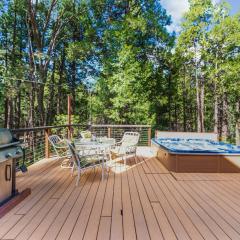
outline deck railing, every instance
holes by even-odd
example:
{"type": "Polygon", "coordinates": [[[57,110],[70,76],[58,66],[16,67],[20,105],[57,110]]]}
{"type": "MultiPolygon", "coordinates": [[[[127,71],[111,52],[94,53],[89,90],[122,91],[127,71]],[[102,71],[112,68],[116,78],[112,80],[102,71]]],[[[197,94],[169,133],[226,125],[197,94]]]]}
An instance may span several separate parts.
{"type": "MultiPolygon", "coordinates": [[[[51,157],[53,150],[49,143],[48,138],[49,135],[54,134],[60,135],[61,137],[68,138],[70,137],[77,138],[79,137],[81,131],[84,130],[89,129],[95,136],[100,137],[106,136],[108,137],[115,138],[118,142],[122,137],[125,131],[136,131],[140,133],[140,137],[139,146],[147,146],[151,144],[151,125],[97,125],[95,124],[91,125],[87,125],[73,124],[71,125],[49,126],[29,128],[16,129],[12,130],[13,134],[20,139],[25,150],[25,164],[29,165],[42,159],[51,157]]],[[[22,159],[18,164],[21,164],[22,159]]]]}

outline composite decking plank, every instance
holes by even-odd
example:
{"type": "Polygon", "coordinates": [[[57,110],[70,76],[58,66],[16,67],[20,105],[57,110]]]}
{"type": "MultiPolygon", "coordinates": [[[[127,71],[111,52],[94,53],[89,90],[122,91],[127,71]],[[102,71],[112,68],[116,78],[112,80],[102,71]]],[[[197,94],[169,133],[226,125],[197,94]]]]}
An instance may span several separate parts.
{"type": "Polygon", "coordinates": [[[53,222],[48,229],[43,238],[44,239],[55,239],[62,227],[65,222],[66,218],[66,216],[68,216],[77,200],[80,196],[82,192],[82,190],[87,180],[88,180],[89,174],[85,174],[80,179],[78,187],[76,187],[66,202],[53,222]]]}
{"type": "Polygon", "coordinates": [[[150,171],[149,173],[153,174],[154,173],[159,173],[157,171],[151,162],[151,158],[147,158],[146,160],[145,158],[145,162],[148,167],[150,171]]]}
{"type": "Polygon", "coordinates": [[[53,159],[49,158],[49,159],[40,160],[40,161],[33,164],[28,167],[28,171],[24,173],[18,172],[17,171],[16,175],[18,179],[18,185],[22,185],[23,183],[27,183],[29,178],[30,180],[31,178],[31,182],[32,181],[38,176],[42,174],[44,174],[44,172],[46,172],[51,168],[52,168],[58,164],[59,164],[58,160],[53,159]],[[27,175],[27,179],[26,177],[27,175]]]}
{"type": "Polygon", "coordinates": [[[109,240],[110,238],[111,221],[111,217],[107,217],[103,216],[102,218],[101,216],[100,223],[98,233],[97,240],[109,240]]]}
{"type": "Polygon", "coordinates": [[[131,169],[127,171],[127,174],[129,185],[130,194],[132,203],[133,213],[135,224],[137,239],[142,240],[140,239],[145,240],[150,239],[150,235],[149,234],[148,229],[143,211],[138,192],[135,181],[134,180],[134,176],[132,172],[132,169],[131,169]]]}
{"type": "MultiPolygon", "coordinates": [[[[217,198],[212,199],[210,198],[205,194],[204,195],[204,191],[198,191],[198,188],[194,187],[196,188],[192,189],[193,192],[191,192],[192,197],[195,197],[197,202],[202,202],[202,206],[203,208],[205,207],[204,203],[207,204],[219,214],[239,235],[240,233],[240,224],[232,215],[235,213],[232,211],[228,211],[228,209],[225,209],[225,206],[219,205],[218,200],[217,198]],[[193,193],[194,191],[195,193],[195,194],[193,193]]],[[[211,212],[211,211],[207,213],[210,214],[211,212]]],[[[211,214],[211,216],[215,216],[213,215],[211,214]]],[[[191,189],[190,185],[189,188],[191,189]]],[[[184,184],[187,185],[187,183],[184,184]]],[[[217,217],[218,219],[218,216],[217,217]]]]}
{"type": "Polygon", "coordinates": [[[56,238],[56,239],[61,240],[69,239],[74,228],[76,223],[85,203],[90,190],[93,184],[95,176],[95,174],[92,170],[91,172],[90,170],[89,177],[82,190],[81,193],[80,197],[77,200],[71,210],[71,211],[67,217],[66,215],[66,219],[65,222],[59,232],[56,238]]]}
{"type": "MultiPolygon", "coordinates": [[[[235,206],[233,206],[236,211],[237,208],[239,213],[240,211],[240,204],[238,199],[240,196],[238,192],[237,193],[238,189],[237,188],[231,191],[229,191],[229,187],[231,186],[228,187],[223,184],[220,183],[220,184],[213,182],[215,183],[209,183],[208,186],[210,186],[212,189],[214,186],[214,190],[217,191],[218,194],[220,194],[230,200],[234,205],[235,206]]],[[[206,185],[205,182],[202,182],[202,185],[206,185]]],[[[231,185],[235,183],[231,182],[231,185]]]]}
{"type": "Polygon", "coordinates": [[[186,183],[186,187],[187,186],[191,189],[196,189],[197,190],[202,192],[197,192],[198,196],[200,199],[204,199],[206,202],[206,199],[210,201],[211,199],[214,203],[216,208],[218,205],[220,208],[226,212],[231,215],[231,217],[235,219],[239,224],[240,222],[240,214],[233,209],[233,208],[229,206],[229,204],[223,201],[207,190],[198,185],[194,185],[194,188],[186,183]]]}
{"type": "MultiPolygon", "coordinates": [[[[225,192],[220,189],[218,189],[215,185],[214,189],[214,193],[213,190],[210,186],[209,188],[209,184],[205,184],[204,182],[200,182],[199,181],[198,186],[201,186],[203,188],[208,189],[209,193],[219,197],[219,200],[221,200],[226,203],[230,207],[234,210],[239,214],[240,214],[240,206],[235,202],[235,198],[234,198],[229,194],[225,194],[225,192]]],[[[193,184],[195,184],[194,182],[193,184]]]]}
{"type": "Polygon", "coordinates": [[[214,185],[211,184],[211,187],[215,186],[218,190],[219,188],[223,190],[224,190],[224,191],[227,195],[228,196],[232,196],[234,202],[239,205],[239,201],[238,200],[240,197],[240,190],[238,184],[239,186],[239,182],[236,182],[232,181],[231,184],[224,184],[226,183],[222,181],[220,182],[215,182],[214,185]]]}
{"type": "Polygon", "coordinates": [[[122,201],[123,219],[123,224],[124,240],[132,240],[136,239],[136,235],[134,219],[133,214],[132,203],[130,195],[129,185],[126,172],[123,172],[122,175],[122,201]]]}
{"type": "Polygon", "coordinates": [[[29,239],[34,240],[42,239],[45,234],[52,223],[68,199],[75,188],[75,182],[73,178],[71,178],[71,182],[70,183],[61,197],[54,206],[44,219],[35,230],[29,239]]]}
{"type": "Polygon", "coordinates": [[[61,175],[59,175],[59,182],[57,182],[58,184],[53,185],[53,187],[42,197],[39,200],[23,217],[18,223],[14,225],[14,227],[3,237],[6,239],[12,239],[16,238],[19,233],[26,227],[28,227],[28,224],[31,222],[35,215],[37,215],[40,210],[41,212],[41,210],[54,193],[56,191],[60,188],[64,188],[63,189],[67,188],[69,182],[71,181],[65,181],[67,178],[61,175]]]}
{"type": "Polygon", "coordinates": [[[155,167],[157,172],[161,174],[165,174],[169,173],[169,172],[165,166],[155,157],[152,157],[151,159],[152,163],[155,167]]]}
{"type": "MultiPolygon", "coordinates": [[[[59,172],[62,170],[58,162],[54,162],[56,163],[50,165],[48,169],[42,173],[42,172],[39,173],[32,176],[28,176],[29,172],[25,173],[26,183],[24,183],[24,187],[30,187],[32,191],[32,193],[37,193],[48,180],[48,179],[53,177],[54,174],[59,172]]],[[[17,187],[18,185],[18,180],[17,182],[17,187]]]]}
{"type": "Polygon", "coordinates": [[[224,239],[230,239],[229,235],[225,233],[227,232],[224,231],[230,232],[232,232],[232,230],[229,231],[228,224],[227,226],[225,221],[224,223],[218,214],[216,217],[216,212],[213,212],[213,209],[208,206],[210,205],[207,204],[199,198],[195,198],[195,193],[191,191],[192,190],[187,188],[187,183],[180,183],[184,190],[181,191],[184,192],[186,191],[190,196],[194,198],[194,202],[191,203],[195,210],[197,208],[196,204],[200,206],[201,207],[198,211],[199,216],[202,218],[209,228],[214,234],[217,238],[221,240],[224,239]]]}
{"type": "Polygon", "coordinates": [[[151,172],[151,171],[148,166],[146,162],[146,159],[148,158],[141,156],[141,161],[142,161],[141,165],[144,170],[144,171],[146,174],[150,174],[151,172]]]}
{"type": "MultiPolygon", "coordinates": [[[[44,175],[42,176],[38,176],[38,180],[36,184],[37,185],[30,185],[31,189],[31,194],[28,198],[28,203],[29,201],[29,200],[33,201],[34,198],[38,198],[36,196],[43,193],[41,192],[45,191],[43,190],[54,182],[56,182],[56,178],[58,178],[59,174],[63,174],[60,168],[60,167],[58,168],[50,168],[48,172],[44,175]]],[[[26,211],[22,209],[24,209],[24,207],[29,208],[27,205],[26,207],[23,201],[18,207],[20,208],[17,212],[17,213],[22,214],[22,210],[23,211],[23,215],[26,211]],[[21,206],[22,205],[24,206],[21,206]]]]}
{"type": "Polygon", "coordinates": [[[94,240],[97,238],[98,228],[100,223],[101,215],[103,204],[104,196],[106,191],[106,187],[108,179],[108,176],[105,176],[100,182],[100,186],[99,186],[97,194],[95,200],[88,223],[87,227],[85,231],[84,238],[86,240],[94,240]]]}
{"type": "Polygon", "coordinates": [[[184,210],[181,206],[180,203],[183,199],[179,199],[177,200],[172,193],[163,182],[162,178],[165,175],[161,176],[159,173],[158,175],[154,175],[154,177],[169,203],[176,213],[185,228],[185,229],[190,237],[191,238],[202,240],[203,240],[203,237],[198,230],[184,210]]]}
{"type": "Polygon", "coordinates": [[[230,185],[228,181],[220,181],[215,183],[218,185],[222,184],[225,188],[223,188],[227,191],[225,192],[228,192],[237,197],[240,197],[240,190],[239,181],[233,179],[231,182],[231,183],[230,185]]]}
{"type": "Polygon", "coordinates": [[[31,220],[26,227],[22,229],[22,231],[17,234],[15,238],[10,238],[12,237],[5,238],[8,239],[25,240],[29,238],[33,232],[38,226],[48,213],[55,204],[56,204],[57,200],[58,199],[49,199],[48,201],[42,208],[36,216],[31,219],[31,220]]]}
{"type": "Polygon", "coordinates": [[[126,167],[121,160],[111,167],[106,180],[102,184],[99,169],[96,174],[92,171],[86,172],[80,182],[81,191],[75,187],[75,178],[72,178],[69,169],[61,169],[60,161],[55,159],[45,160],[30,167],[27,174],[17,173],[17,189],[23,189],[30,185],[33,193],[8,213],[0,219],[0,239],[10,239],[23,240],[32,239],[36,240],[40,239],[49,240],[55,239],[62,240],[70,239],[74,231],[78,239],[118,239],[151,239],[158,236],[154,233],[160,231],[159,236],[166,240],[172,239],[174,240],[195,239],[199,238],[199,234],[206,240],[225,239],[240,240],[240,204],[238,200],[240,196],[240,174],[204,173],[168,173],[158,160],[148,154],[143,153],[144,157],[140,156],[128,158],[126,167]],[[194,234],[194,231],[198,231],[197,238],[194,234]],[[84,177],[88,177],[84,184],[84,177]]]}
{"type": "Polygon", "coordinates": [[[145,188],[146,192],[150,202],[158,202],[158,199],[148,179],[144,171],[142,164],[143,160],[142,162],[142,157],[137,157],[137,162],[140,163],[137,167],[138,170],[145,188]]]}
{"type": "Polygon", "coordinates": [[[114,240],[119,240],[123,239],[123,226],[122,209],[122,201],[121,184],[122,186],[121,179],[121,173],[115,173],[114,191],[113,196],[112,216],[110,240],[111,239],[114,240]]]}
{"type": "Polygon", "coordinates": [[[189,217],[190,218],[192,222],[199,231],[204,238],[205,239],[216,239],[216,237],[211,231],[205,223],[200,217],[197,213],[201,210],[197,207],[192,208],[191,202],[188,202],[187,199],[189,200],[189,196],[185,196],[188,194],[186,193],[185,192],[182,196],[178,190],[181,189],[176,181],[174,182],[173,178],[170,176],[165,175],[167,176],[161,176],[161,178],[164,182],[166,186],[173,195],[178,202],[179,204],[189,217]]]}
{"type": "Polygon", "coordinates": [[[163,239],[162,233],[160,229],[150,202],[147,196],[147,193],[140,177],[137,168],[133,168],[133,173],[135,181],[137,187],[140,200],[145,217],[146,222],[148,227],[149,234],[151,239],[163,239]]]}
{"type": "Polygon", "coordinates": [[[110,169],[108,179],[106,190],[106,191],[103,204],[102,213],[101,215],[104,216],[109,216],[109,218],[112,214],[113,197],[114,187],[114,182],[115,176],[114,178],[114,174],[110,169]]]}
{"type": "Polygon", "coordinates": [[[157,173],[162,174],[169,173],[169,171],[164,167],[160,161],[155,158],[157,157],[152,157],[148,160],[149,162],[152,166],[154,170],[153,174],[154,173],[157,173]]]}
{"type": "Polygon", "coordinates": [[[153,174],[148,174],[147,176],[157,196],[159,200],[159,202],[167,217],[178,239],[185,240],[185,239],[190,240],[190,238],[188,234],[183,226],[176,213],[173,209],[171,205],[169,203],[161,189],[157,183],[156,179],[155,179],[153,174]]]}
{"type": "MultiPolygon", "coordinates": [[[[29,177],[34,176],[38,174],[44,170],[44,169],[46,170],[50,168],[48,167],[55,163],[52,158],[47,158],[49,159],[43,159],[29,166],[28,167],[28,172],[27,176],[29,177]]],[[[26,173],[23,173],[20,171],[16,173],[16,177],[18,178],[18,183],[21,183],[22,181],[26,181],[26,173]]]]}
{"type": "MultiPolygon", "coordinates": [[[[41,185],[41,181],[38,182],[40,182],[37,188],[31,188],[32,192],[31,193],[25,200],[20,203],[13,209],[2,218],[0,220],[0,225],[1,225],[5,222],[13,216],[11,215],[18,214],[22,214],[21,212],[17,212],[22,208],[29,203],[29,201],[33,199],[34,198],[36,198],[36,194],[43,190],[46,186],[47,185],[48,185],[50,180],[54,179],[55,173],[56,175],[58,174],[54,172],[56,172],[59,170],[51,172],[53,171],[51,170],[53,169],[49,169],[49,171],[44,177],[44,182],[43,180],[41,185]]],[[[26,177],[27,179],[27,176],[26,177]]]]}
{"type": "Polygon", "coordinates": [[[12,215],[9,220],[9,221],[6,222],[0,225],[0,238],[1,240],[3,236],[18,222],[23,216],[24,215],[12,215]]]}
{"type": "Polygon", "coordinates": [[[83,239],[85,231],[87,227],[87,226],[93,206],[99,187],[101,179],[101,175],[100,171],[97,170],[96,173],[94,180],[89,193],[85,202],[82,210],[78,218],[71,235],[70,239],[73,240],[79,240],[83,239]]]}
{"type": "Polygon", "coordinates": [[[162,208],[159,202],[151,202],[157,220],[162,232],[163,236],[165,240],[171,239],[172,240],[177,240],[176,236],[162,208]]]}
{"type": "Polygon", "coordinates": [[[40,172],[36,174],[30,175],[29,171],[23,174],[26,174],[25,178],[26,180],[19,183],[17,181],[17,188],[21,190],[25,189],[26,188],[31,188],[33,193],[34,192],[37,191],[40,186],[41,188],[41,182],[38,180],[41,179],[43,180],[43,178],[41,177],[45,176],[46,178],[51,175],[50,172],[54,173],[56,170],[60,168],[60,164],[57,160],[56,162],[52,163],[47,167],[50,167],[43,170],[45,171],[41,172],[40,170],[40,172]],[[31,176],[28,176],[29,175],[31,176]]]}
{"type": "Polygon", "coordinates": [[[60,172],[57,172],[51,176],[50,180],[49,182],[49,178],[47,181],[46,179],[46,186],[44,183],[44,187],[37,193],[35,194],[33,193],[29,196],[34,196],[30,199],[28,199],[27,204],[26,204],[17,211],[17,214],[26,214],[39,200],[41,198],[58,182],[60,178],[58,174],[60,172]]]}

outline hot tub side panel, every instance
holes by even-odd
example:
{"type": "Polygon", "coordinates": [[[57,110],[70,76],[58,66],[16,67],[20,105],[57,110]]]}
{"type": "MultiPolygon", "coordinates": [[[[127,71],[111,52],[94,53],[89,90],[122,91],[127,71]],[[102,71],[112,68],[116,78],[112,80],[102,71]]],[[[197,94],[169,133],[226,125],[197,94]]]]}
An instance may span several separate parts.
{"type": "Polygon", "coordinates": [[[170,155],[168,151],[160,147],[157,143],[153,143],[152,146],[156,151],[156,156],[165,167],[170,171],[176,171],[176,155],[171,154],[170,155]]]}
{"type": "Polygon", "coordinates": [[[221,172],[220,160],[220,156],[214,155],[175,155],[176,157],[176,172],[197,173],[214,173],[221,172]]]}
{"type": "Polygon", "coordinates": [[[165,149],[160,146],[156,143],[151,144],[156,150],[156,155],[159,161],[170,171],[176,172],[195,173],[193,172],[200,173],[240,173],[240,155],[236,156],[232,156],[228,155],[229,156],[219,155],[201,155],[179,154],[174,154],[170,153],[165,149]]]}
{"type": "Polygon", "coordinates": [[[220,170],[221,172],[234,173],[240,173],[240,155],[234,155],[236,156],[231,155],[233,156],[220,156],[220,170]]]}

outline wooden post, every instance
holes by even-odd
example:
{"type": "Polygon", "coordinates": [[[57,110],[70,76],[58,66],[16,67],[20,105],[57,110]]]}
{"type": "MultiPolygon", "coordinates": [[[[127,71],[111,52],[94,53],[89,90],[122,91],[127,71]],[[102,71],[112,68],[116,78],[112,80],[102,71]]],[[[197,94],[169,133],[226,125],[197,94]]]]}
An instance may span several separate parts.
{"type": "Polygon", "coordinates": [[[151,127],[149,127],[148,130],[148,146],[151,146],[151,127]]]}
{"type": "Polygon", "coordinates": [[[49,158],[50,156],[50,149],[49,142],[48,138],[50,134],[50,129],[46,128],[48,129],[45,129],[45,158],[49,158]]]}
{"type": "Polygon", "coordinates": [[[236,145],[239,146],[240,146],[240,121],[236,123],[236,145]]]}
{"type": "Polygon", "coordinates": [[[108,127],[108,138],[111,138],[111,127],[108,127]]]}
{"type": "Polygon", "coordinates": [[[68,135],[67,133],[68,139],[71,139],[71,125],[70,127],[71,123],[72,108],[72,103],[71,99],[72,101],[71,95],[68,95],[68,120],[67,118],[68,124],[67,122],[68,126],[68,135]]]}

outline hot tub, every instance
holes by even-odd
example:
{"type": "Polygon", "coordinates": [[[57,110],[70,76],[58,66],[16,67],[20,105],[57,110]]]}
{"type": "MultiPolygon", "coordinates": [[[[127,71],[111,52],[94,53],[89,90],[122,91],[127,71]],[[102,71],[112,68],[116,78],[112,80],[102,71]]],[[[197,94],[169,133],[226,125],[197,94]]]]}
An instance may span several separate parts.
{"type": "MultiPolygon", "coordinates": [[[[158,137],[153,139],[152,140],[152,144],[157,150],[157,157],[164,165],[169,171],[178,172],[214,172],[212,173],[221,172],[240,172],[240,147],[225,143],[216,141],[202,137],[203,138],[191,138],[183,137],[185,138],[176,137],[178,138],[170,137],[158,137]]],[[[190,137],[191,135],[187,136],[190,137]]]]}

